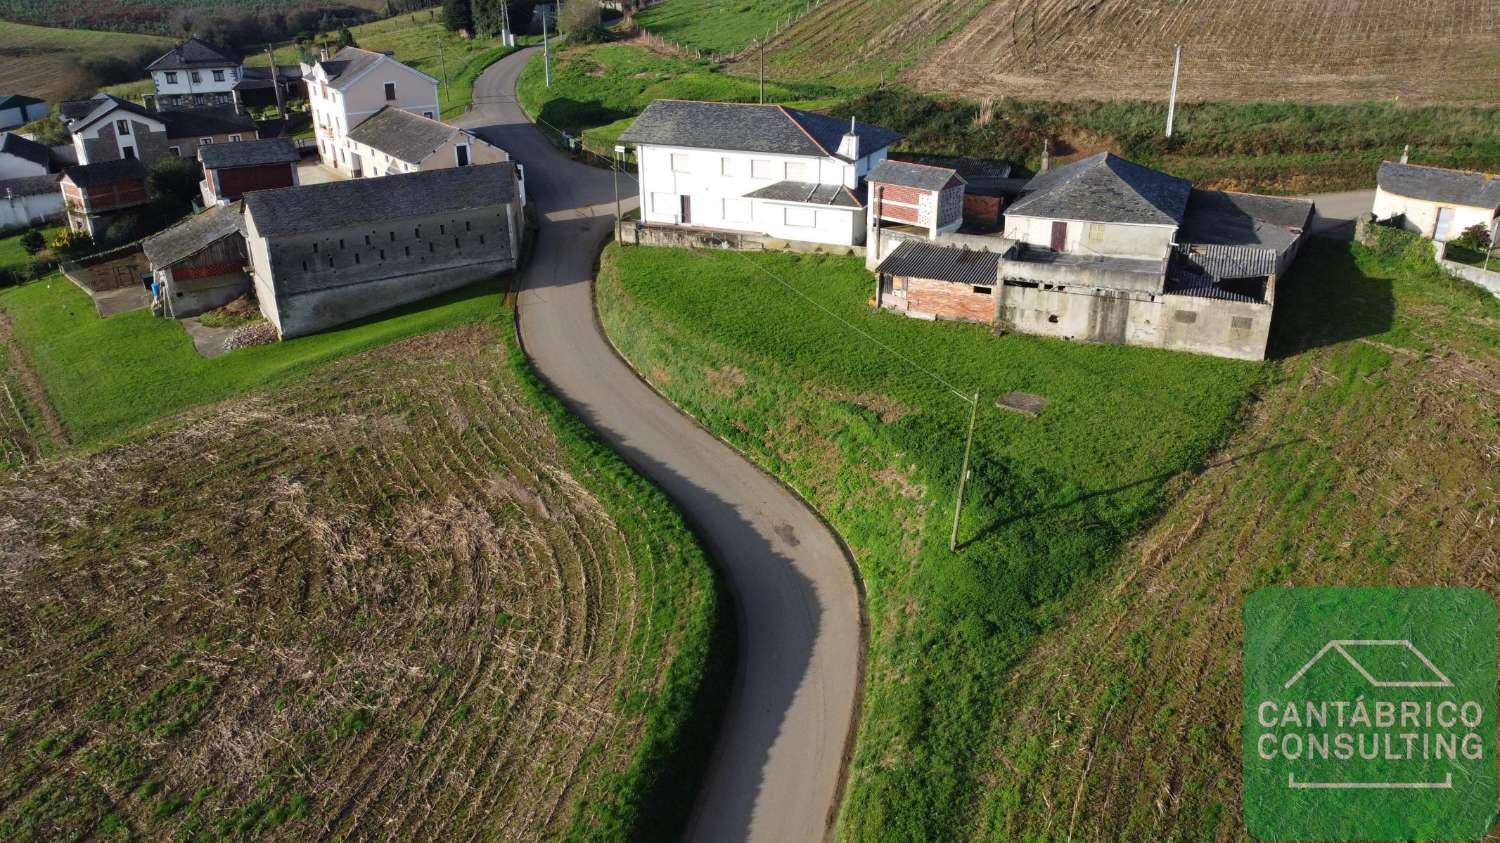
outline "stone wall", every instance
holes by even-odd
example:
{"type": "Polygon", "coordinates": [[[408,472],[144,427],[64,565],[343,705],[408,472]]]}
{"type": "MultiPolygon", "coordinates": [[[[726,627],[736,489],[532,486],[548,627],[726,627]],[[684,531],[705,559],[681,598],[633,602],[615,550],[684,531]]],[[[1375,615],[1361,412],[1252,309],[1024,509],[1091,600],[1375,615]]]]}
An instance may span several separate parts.
{"type": "Polygon", "coordinates": [[[776,238],[760,234],[667,226],[642,225],[626,221],[620,224],[616,239],[625,244],[669,247],[723,249],[743,251],[785,251],[803,253],[864,256],[866,251],[865,247],[824,244],[776,238]]]}
{"type": "MultiPolygon", "coordinates": [[[[1472,283],[1486,290],[1496,297],[1500,297],[1500,272],[1494,269],[1487,271],[1483,268],[1444,259],[1444,244],[1434,243],[1437,261],[1443,269],[1465,281],[1472,283]]],[[[1490,265],[1500,270],[1500,258],[1495,258],[1490,265]]]]}

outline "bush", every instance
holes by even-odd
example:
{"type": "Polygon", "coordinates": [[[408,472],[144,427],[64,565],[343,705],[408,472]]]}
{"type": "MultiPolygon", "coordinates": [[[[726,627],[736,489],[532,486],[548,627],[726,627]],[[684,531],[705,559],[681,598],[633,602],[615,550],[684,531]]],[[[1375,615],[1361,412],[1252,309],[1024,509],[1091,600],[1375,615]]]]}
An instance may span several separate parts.
{"type": "Polygon", "coordinates": [[[1463,231],[1453,242],[1460,247],[1480,252],[1488,251],[1492,244],[1490,231],[1484,224],[1476,223],[1463,231]]]}
{"type": "Polygon", "coordinates": [[[34,228],[26,231],[20,238],[19,242],[26,254],[34,256],[44,248],[46,244],[44,236],[40,230],[34,228]]]}
{"type": "Polygon", "coordinates": [[[26,279],[21,271],[13,267],[6,266],[0,268],[0,288],[4,288],[18,285],[24,282],[26,279]]]}
{"type": "Polygon", "coordinates": [[[87,232],[76,232],[70,229],[62,229],[52,240],[48,245],[53,249],[62,253],[71,255],[86,254],[94,249],[94,240],[87,232]]]}

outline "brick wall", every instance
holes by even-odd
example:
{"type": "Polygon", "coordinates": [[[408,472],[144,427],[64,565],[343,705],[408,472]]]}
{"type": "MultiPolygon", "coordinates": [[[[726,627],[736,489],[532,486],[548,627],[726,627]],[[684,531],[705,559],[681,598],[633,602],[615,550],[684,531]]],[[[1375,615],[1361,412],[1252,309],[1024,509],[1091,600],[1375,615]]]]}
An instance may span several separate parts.
{"type": "Polygon", "coordinates": [[[906,278],[908,309],[934,315],[942,319],[987,323],[993,320],[995,313],[995,298],[993,288],[983,288],[991,291],[987,294],[975,292],[975,288],[969,285],[925,279],[906,278]]]}
{"type": "Polygon", "coordinates": [[[1002,202],[999,197],[969,195],[965,193],[963,204],[963,217],[967,220],[984,225],[998,225],[1000,216],[1002,202]]]}
{"type": "Polygon", "coordinates": [[[920,224],[919,206],[922,197],[926,192],[904,186],[877,184],[872,184],[870,190],[876,202],[875,210],[880,218],[901,223],[920,224]]]}

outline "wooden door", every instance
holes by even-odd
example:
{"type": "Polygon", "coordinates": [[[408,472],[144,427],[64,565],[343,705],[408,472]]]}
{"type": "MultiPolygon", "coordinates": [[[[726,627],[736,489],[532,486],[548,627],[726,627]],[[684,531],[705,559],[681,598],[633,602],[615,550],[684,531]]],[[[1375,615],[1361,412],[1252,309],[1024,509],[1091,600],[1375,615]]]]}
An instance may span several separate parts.
{"type": "Polygon", "coordinates": [[[680,207],[680,223],[685,225],[691,223],[691,207],[690,196],[683,194],[680,198],[681,209],[680,207]]]}
{"type": "Polygon", "coordinates": [[[1067,223],[1062,221],[1053,221],[1051,228],[1051,249],[1056,252],[1062,252],[1065,248],[1067,236],[1067,223]]]}

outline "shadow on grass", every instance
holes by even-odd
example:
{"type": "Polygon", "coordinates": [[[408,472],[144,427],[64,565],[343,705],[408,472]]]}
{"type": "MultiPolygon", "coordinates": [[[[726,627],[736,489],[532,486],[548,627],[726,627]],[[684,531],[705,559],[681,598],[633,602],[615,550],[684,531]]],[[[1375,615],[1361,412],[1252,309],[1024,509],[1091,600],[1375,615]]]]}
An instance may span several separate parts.
{"type": "Polygon", "coordinates": [[[1283,359],[1317,348],[1384,333],[1393,328],[1395,300],[1390,279],[1366,276],[1358,265],[1350,244],[1321,238],[1311,238],[1305,242],[1293,269],[1279,286],[1268,355],[1270,359],[1283,359]]]}

